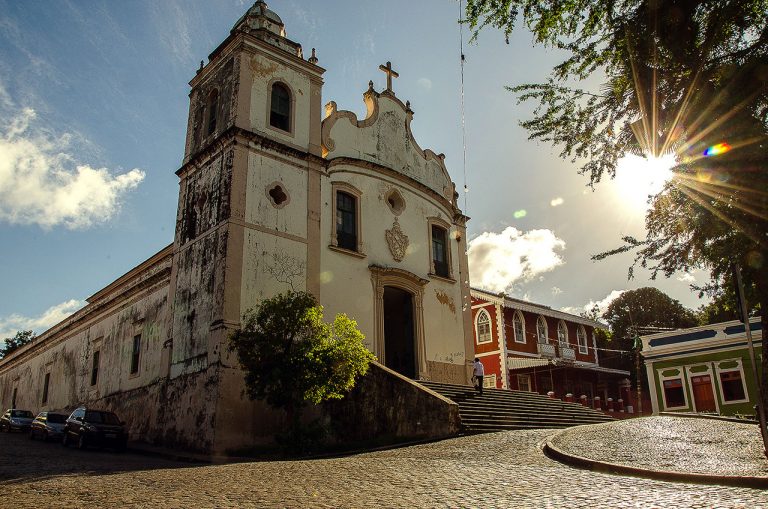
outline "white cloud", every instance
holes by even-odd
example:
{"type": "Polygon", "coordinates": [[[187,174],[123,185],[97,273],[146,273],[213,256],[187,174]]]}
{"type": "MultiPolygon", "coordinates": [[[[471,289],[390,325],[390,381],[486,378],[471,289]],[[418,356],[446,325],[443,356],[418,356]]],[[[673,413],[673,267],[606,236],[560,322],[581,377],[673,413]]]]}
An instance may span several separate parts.
{"type": "Polygon", "coordinates": [[[555,236],[552,231],[545,229],[522,232],[511,225],[499,233],[485,232],[469,242],[468,251],[471,285],[497,292],[507,290],[518,280],[530,280],[542,273],[550,271],[565,262],[556,251],[565,249],[565,242],[555,236]]]}
{"type": "Polygon", "coordinates": [[[47,230],[60,224],[72,229],[83,228],[107,221],[117,213],[123,193],[136,187],[145,178],[145,173],[137,168],[123,174],[113,175],[107,168],[94,168],[86,164],[80,164],[67,151],[70,147],[73,135],[67,134],[57,137],[42,129],[30,127],[36,116],[34,110],[27,108],[11,114],[8,124],[0,127],[0,221],[16,224],[36,224],[47,230]]]}
{"type": "Polygon", "coordinates": [[[84,301],[72,299],[56,305],[49,308],[40,315],[35,317],[28,317],[17,314],[11,314],[10,316],[0,317],[0,340],[14,336],[18,331],[25,330],[32,330],[39,334],[44,331],[55,325],[85,305],[84,301]]]}
{"type": "Polygon", "coordinates": [[[427,91],[431,90],[432,86],[432,82],[430,79],[422,77],[417,80],[418,85],[422,87],[423,89],[427,91]]]}
{"type": "Polygon", "coordinates": [[[695,277],[692,273],[688,272],[684,272],[684,273],[678,275],[676,278],[678,281],[686,283],[692,283],[696,282],[696,278],[695,277]]]}
{"type": "Polygon", "coordinates": [[[564,203],[564,199],[562,197],[559,197],[555,198],[550,201],[550,205],[553,207],[556,207],[563,204],[564,203]]]}
{"type": "Polygon", "coordinates": [[[563,293],[563,290],[556,286],[551,288],[551,292],[553,296],[555,296],[563,293]]]}
{"type": "Polygon", "coordinates": [[[563,311],[573,314],[578,314],[591,311],[596,305],[601,316],[607,309],[611,302],[623,294],[627,290],[613,290],[604,298],[597,301],[591,300],[581,308],[575,307],[562,308],[563,311]]]}

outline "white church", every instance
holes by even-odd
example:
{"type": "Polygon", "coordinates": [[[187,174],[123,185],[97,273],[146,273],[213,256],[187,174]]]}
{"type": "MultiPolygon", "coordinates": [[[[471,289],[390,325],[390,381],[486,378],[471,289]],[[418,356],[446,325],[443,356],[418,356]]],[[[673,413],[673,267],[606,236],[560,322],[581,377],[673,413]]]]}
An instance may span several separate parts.
{"type": "MultiPolygon", "coordinates": [[[[313,51],[306,59],[300,44],[288,39],[282,19],[259,0],[247,11],[190,82],[190,107],[183,164],[177,172],[180,186],[174,242],[90,297],[85,307],[0,362],[0,405],[37,411],[71,409],[81,403],[116,410],[130,425],[131,439],[216,453],[248,447],[273,431],[275,418],[261,403],[248,401],[235,354],[228,349],[228,335],[239,327],[242,314],[262,299],[290,290],[309,290],[325,308],[326,318],[342,312],[357,320],[366,342],[395,386],[368,396],[383,413],[393,393],[412,399],[414,408],[441,407],[453,419],[455,405],[410,380],[469,383],[468,361],[474,352],[466,246],[466,222],[442,155],[420,147],[411,133],[413,111],[396,96],[391,80],[398,75],[389,62],[380,69],[387,74],[387,89],[375,91],[372,82],[362,96],[368,111],[362,119],[330,102],[322,108],[323,72],[313,51]]],[[[432,419],[445,418],[437,410],[432,419]]]]}

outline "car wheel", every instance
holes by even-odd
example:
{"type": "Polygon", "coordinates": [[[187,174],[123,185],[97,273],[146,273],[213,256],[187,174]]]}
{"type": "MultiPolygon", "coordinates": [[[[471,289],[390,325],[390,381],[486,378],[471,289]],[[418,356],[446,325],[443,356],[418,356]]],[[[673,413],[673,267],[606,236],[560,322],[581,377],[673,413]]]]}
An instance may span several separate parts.
{"type": "Polygon", "coordinates": [[[79,448],[78,449],[82,450],[86,449],[87,445],[86,443],[85,436],[81,434],[79,437],[77,447],[79,448]]]}
{"type": "Polygon", "coordinates": [[[31,430],[29,433],[29,438],[30,440],[34,440],[34,431],[31,430]]]}
{"type": "Polygon", "coordinates": [[[62,440],[62,444],[64,447],[68,447],[69,443],[68,432],[65,431],[62,440]]]}
{"type": "Polygon", "coordinates": [[[49,438],[49,435],[47,430],[45,430],[43,434],[43,440],[44,442],[48,442],[49,438]]]}

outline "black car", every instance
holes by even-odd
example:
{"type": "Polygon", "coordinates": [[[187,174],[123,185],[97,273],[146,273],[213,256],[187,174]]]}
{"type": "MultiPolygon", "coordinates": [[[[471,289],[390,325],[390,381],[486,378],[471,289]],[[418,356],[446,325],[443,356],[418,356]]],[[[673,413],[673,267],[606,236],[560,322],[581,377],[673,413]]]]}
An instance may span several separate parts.
{"type": "Polygon", "coordinates": [[[29,430],[31,423],[35,416],[28,410],[8,409],[0,418],[0,431],[21,431],[25,432],[29,430]]]}
{"type": "Polygon", "coordinates": [[[30,439],[41,438],[45,441],[52,439],[60,439],[63,435],[64,426],[68,415],[60,413],[43,411],[39,413],[32,422],[30,430],[30,439]]]}
{"type": "Polygon", "coordinates": [[[84,449],[89,446],[106,447],[111,447],[119,451],[125,450],[128,437],[124,423],[112,412],[81,407],[74,410],[66,421],[64,428],[62,442],[65,447],[71,444],[76,444],[78,448],[84,449]]]}

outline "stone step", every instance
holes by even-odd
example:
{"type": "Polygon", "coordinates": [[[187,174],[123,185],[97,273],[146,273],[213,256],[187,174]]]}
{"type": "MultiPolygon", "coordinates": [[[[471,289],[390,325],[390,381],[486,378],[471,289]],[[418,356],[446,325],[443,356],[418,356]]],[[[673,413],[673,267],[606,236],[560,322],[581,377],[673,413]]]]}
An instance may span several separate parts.
{"type": "Polygon", "coordinates": [[[459,406],[459,412],[465,433],[474,433],[518,429],[553,428],[561,428],[584,424],[591,424],[615,420],[602,412],[584,406],[578,403],[564,402],[537,393],[499,389],[484,389],[482,396],[471,386],[423,381],[423,385],[456,402],[459,406]]]}

